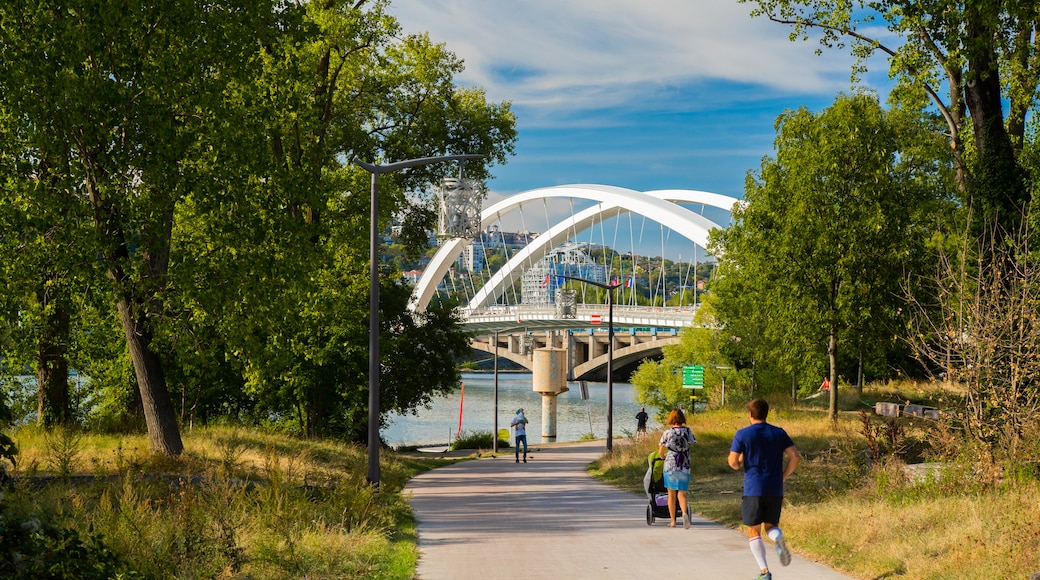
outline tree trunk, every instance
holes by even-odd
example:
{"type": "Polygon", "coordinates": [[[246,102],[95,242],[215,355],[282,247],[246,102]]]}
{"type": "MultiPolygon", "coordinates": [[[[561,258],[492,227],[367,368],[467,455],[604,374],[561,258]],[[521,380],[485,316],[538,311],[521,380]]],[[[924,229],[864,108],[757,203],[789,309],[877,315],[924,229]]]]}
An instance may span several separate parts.
{"type": "Polygon", "coordinates": [[[62,306],[51,304],[51,298],[44,289],[37,294],[43,308],[51,307],[50,312],[45,319],[38,346],[37,380],[38,392],[38,422],[47,428],[67,424],[71,418],[71,412],[68,381],[68,362],[66,357],[70,322],[68,310],[62,306]]]}
{"type": "Polygon", "coordinates": [[[979,47],[967,52],[968,73],[965,85],[965,100],[971,115],[977,152],[970,192],[976,215],[980,218],[975,224],[976,228],[987,228],[997,223],[1002,227],[1004,233],[1017,234],[1029,196],[1022,170],[1016,158],[1014,148],[1004,125],[1003,106],[997,57],[991,39],[994,33],[991,23],[997,22],[997,15],[983,12],[998,9],[996,4],[990,6],[983,3],[969,3],[968,29],[969,47],[979,47]]]}
{"type": "Polygon", "coordinates": [[[858,362],[857,377],[856,381],[857,389],[857,397],[862,400],[863,392],[863,357],[862,344],[859,352],[858,362]]]}
{"type": "Polygon", "coordinates": [[[183,445],[160,359],[150,348],[154,337],[153,332],[144,315],[135,315],[133,306],[125,297],[118,300],[118,310],[128,345],[137,380],[152,451],[170,456],[178,456],[183,450],[183,445]]]}

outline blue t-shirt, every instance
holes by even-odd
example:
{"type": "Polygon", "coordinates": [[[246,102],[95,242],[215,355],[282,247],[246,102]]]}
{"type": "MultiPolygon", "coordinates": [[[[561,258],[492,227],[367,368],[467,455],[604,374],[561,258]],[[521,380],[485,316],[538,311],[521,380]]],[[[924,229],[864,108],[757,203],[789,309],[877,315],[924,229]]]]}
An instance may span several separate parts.
{"type": "Polygon", "coordinates": [[[736,431],[731,447],[731,452],[742,453],[744,457],[743,462],[745,473],[744,489],[743,496],[783,496],[783,459],[785,450],[795,444],[784,429],[765,423],[756,423],[736,431]]]}

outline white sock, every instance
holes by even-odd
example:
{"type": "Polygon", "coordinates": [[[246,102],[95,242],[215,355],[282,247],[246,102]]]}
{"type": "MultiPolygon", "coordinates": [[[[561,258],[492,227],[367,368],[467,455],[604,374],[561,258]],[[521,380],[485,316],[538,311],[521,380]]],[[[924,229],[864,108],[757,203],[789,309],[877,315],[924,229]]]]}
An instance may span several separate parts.
{"type": "Polygon", "coordinates": [[[782,536],[782,531],[777,527],[773,527],[768,530],[767,535],[772,541],[776,542],[778,538],[782,536]]]}
{"type": "Polygon", "coordinates": [[[749,539],[749,547],[758,564],[759,564],[760,569],[764,570],[769,569],[766,560],[766,553],[765,546],[760,536],[757,536],[749,539]]]}

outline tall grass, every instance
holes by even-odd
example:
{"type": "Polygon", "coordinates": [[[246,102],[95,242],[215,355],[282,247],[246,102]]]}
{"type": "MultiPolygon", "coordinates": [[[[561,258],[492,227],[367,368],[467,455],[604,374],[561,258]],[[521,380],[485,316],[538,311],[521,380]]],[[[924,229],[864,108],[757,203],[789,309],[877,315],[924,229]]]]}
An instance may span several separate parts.
{"type": "Polygon", "coordinates": [[[29,427],[12,434],[21,451],[12,486],[3,498],[4,521],[39,520],[92,537],[99,537],[125,567],[126,577],[153,578],[227,578],[272,579],[305,578],[412,578],[417,557],[415,527],[400,491],[409,478],[433,463],[403,459],[390,452],[382,454],[381,485],[378,492],[366,482],[367,452],[363,447],[326,441],[303,441],[275,435],[228,428],[195,429],[184,435],[185,451],[177,460],[148,454],[145,436],[114,437],[82,434],[54,436],[29,427]],[[90,465],[89,471],[75,469],[79,465],[90,465]]]}
{"type": "MultiPolygon", "coordinates": [[[[1013,466],[990,466],[946,424],[911,418],[892,420],[860,414],[878,400],[955,405],[959,394],[930,386],[907,383],[867,388],[862,401],[850,395],[841,400],[842,412],[834,423],[827,419],[823,401],[794,405],[780,397],[773,399],[769,422],[785,428],[797,444],[804,460],[787,484],[781,525],[793,551],[860,578],[900,578],[910,580],[1027,578],[1040,569],[1040,488],[1036,463],[1013,466]],[[938,468],[916,477],[906,462],[929,461],[938,468]],[[880,458],[872,454],[872,445],[882,450],[880,458]],[[894,445],[887,439],[894,432],[894,445]]],[[[749,423],[744,409],[732,408],[690,415],[687,419],[699,442],[691,449],[692,475],[689,496],[692,510],[732,528],[739,528],[743,473],[731,470],[726,460],[733,433],[749,423]]],[[[614,447],[613,453],[590,466],[591,474],[641,494],[648,454],[657,447],[659,432],[641,440],[614,447]]]]}

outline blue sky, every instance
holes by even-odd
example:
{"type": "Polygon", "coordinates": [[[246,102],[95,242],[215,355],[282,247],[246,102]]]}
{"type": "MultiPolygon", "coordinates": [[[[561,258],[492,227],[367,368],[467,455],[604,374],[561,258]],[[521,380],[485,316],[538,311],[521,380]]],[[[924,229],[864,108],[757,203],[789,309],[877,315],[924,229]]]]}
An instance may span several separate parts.
{"type": "MultiPolygon", "coordinates": [[[[595,183],[645,190],[670,188],[699,189],[741,198],[747,171],[760,167],[762,156],[773,155],[774,122],[783,111],[805,105],[815,111],[828,106],[839,92],[850,91],[850,57],[835,49],[816,56],[816,40],[790,42],[788,27],[750,16],[753,5],[725,0],[393,0],[390,10],[401,22],[405,33],[427,32],[466,62],[466,70],[459,78],[460,84],[483,87],[492,101],[510,101],[517,116],[518,138],[515,155],[506,165],[493,168],[495,178],[488,182],[489,201],[525,190],[562,184],[595,183]]],[[[871,81],[880,80],[879,92],[887,92],[885,62],[874,61],[871,81]]]]}

